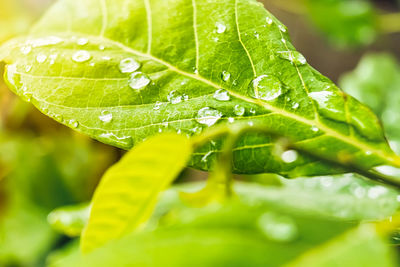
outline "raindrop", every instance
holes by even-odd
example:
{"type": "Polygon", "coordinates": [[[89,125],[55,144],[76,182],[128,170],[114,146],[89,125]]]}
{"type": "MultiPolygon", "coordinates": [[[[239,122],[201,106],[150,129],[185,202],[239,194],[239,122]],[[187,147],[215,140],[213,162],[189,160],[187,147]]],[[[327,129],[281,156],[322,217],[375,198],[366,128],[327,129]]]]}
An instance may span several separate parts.
{"type": "Polygon", "coordinates": [[[227,71],[223,71],[221,75],[222,80],[225,82],[229,81],[231,77],[231,74],[227,71]]]}
{"type": "Polygon", "coordinates": [[[31,46],[24,46],[20,48],[21,53],[25,55],[29,54],[31,52],[32,48],[31,46]]]}
{"type": "Polygon", "coordinates": [[[112,58],[108,56],[104,56],[101,58],[107,61],[108,61],[112,58]]]}
{"type": "Polygon", "coordinates": [[[266,17],[266,21],[268,25],[272,25],[273,23],[273,22],[272,18],[268,17],[266,17]]]}
{"type": "Polygon", "coordinates": [[[104,109],[99,117],[99,119],[104,123],[109,123],[111,122],[113,118],[113,114],[109,111],[105,110],[104,109]]]}
{"type": "Polygon", "coordinates": [[[74,119],[72,119],[69,121],[69,125],[70,125],[74,128],[78,128],[79,126],[79,122],[74,119]]]}
{"type": "Polygon", "coordinates": [[[81,63],[85,62],[91,59],[91,56],[89,52],[85,50],[79,50],[72,56],[72,60],[76,62],[81,63]]]}
{"type": "Polygon", "coordinates": [[[283,152],[281,156],[282,160],[286,163],[292,163],[296,161],[298,157],[298,155],[297,151],[293,150],[289,150],[284,152],[283,152]]]}
{"type": "Polygon", "coordinates": [[[254,115],[255,113],[256,115],[256,110],[253,108],[252,107],[249,111],[250,113],[254,115]]]}
{"type": "Polygon", "coordinates": [[[159,110],[162,104],[162,102],[158,101],[157,101],[154,106],[153,109],[154,110],[159,110]]]}
{"type": "Polygon", "coordinates": [[[270,101],[274,100],[279,97],[282,93],[282,84],[278,78],[272,75],[262,75],[253,80],[254,97],[259,98],[264,100],[269,101],[270,101]]]}
{"type": "Polygon", "coordinates": [[[27,72],[30,72],[32,68],[32,66],[31,65],[27,65],[25,68],[26,73],[27,72]]]}
{"type": "Polygon", "coordinates": [[[174,90],[170,91],[170,92],[167,97],[168,101],[172,104],[177,104],[183,101],[184,99],[184,97],[182,95],[178,94],[179,93],[175,90],[174,90]]]}
{"type": "Polygon", "coordinates": [[[294,103],[292,106],[293,109],[298,109],[299,107],[299,103],[294,103]]]}
{"type": "Polygon", "coordinates": [[[285,28],[286,27],[280,24],[278,26],[280,30],[280,31],[285,32],[288,30],[285,28]]]}
{"type": "Polygon", "coordinates": [[[297,65],[305,65],[307,62],[305,58],[300,52],[296,51],[279,51],[278,53],[281,58],[289,61],[297,65]]]}
{"type": "Polygon", "coordinates": [[[259,39],[260,35],[256,32],[255,31],[254,35],[256,39],[259,39]]]}
{"type": "Polygon", "coordinates": [[[113,133],[104,133],[100,135],[100,138],[102,138],[106,140],[111,143],[115,143],[118,146],[124,148],[130,148],[133,146],[133,142],[132,137],[128,136],[124,136],[120,137],[116,135],[113,133]]]}
{"type": "Polygon", "coordinates": [[[141,65],[135,59],[131,58],[126,58],[122,60],[121,59],[119,66],[120,71],[123,73],[131,73],[139,69],[141,65]]]}
{"type": "Polygon", "coordinates": [[[105,50],[105,46],[103,45],[99,45],[99,50],[105,50]]]}
{"type": "Polygon", "coordinates": [[[223,24],[219,22],[217,22],[216,25],[216,32],[219,34],[224,33],[226,31],[227,27],[223,24]]]}
{"type": "Polygon", "coordinates": [[[272,212],[267,212],[260,216],[257,222],[259,228],[267,238],[273,241],[282,242],[289,242],[293,241],[297,238],[298,234],[298,230],[297,226],[295,222],[291,217],[284,215],[279,214],[272,212]]]}
{"type": "Polygon", "coordinates": [[[222,113],[219,111],[215,109],[208,107],[204,107],[206,108],[203,108],[198,111],[198,115],[196,120],[201,124],[208,125],[206,126],[211,126],[215,124],[222,116],[222,113]]]}
{"type": "Polygon", "coordinates": [[[239,116],[243,116],[245,112],[245,108],[243,106],[237,105],[234,107],[234,111],[235,115],[239,116]]]}
{"type": "Polygon", "coordinates": [[[201,158],[201,162],[205,163],[209,162],[208,161],[209,156],[214,152],[210,151],[208,152],[201,158]]]}
{"type": "Polygon", "coordinates": [[[318,132],[319,130],[320,129],[316,126],[312,126],[311,129],[313,132],[318,132]]]}
{"type": "Polygon", "coordinates": [[[49,56],[50,60],[50,65],[53,65],[54,64],[56,59],[57,59],[58,55],[57,54],[53,54],[49,56]]]}
{"type": "Polygon", "coordinates": [[[47,60],[47,56],[45,54],[41,53],[37,55],[36,59],[38,63],[43,63],[47,60]]]}
{"type": "Polygon", "coordinates": [[[236,120],[232,117],[229,117],[228,120],[229,123],[232,123],[236,120]]]}
{"type": "Polygon", "coordinates": [[[88,44],[89,40],[86,38],[79,38],[77,41],[77,43],[78,45],[83,46],[87,44],[88,44]]]}
{"type": "Polygon", "coordinates": [[[151,81],[149,77],[145,74],[141,72],[136,72],[132,73],[129,81],[129,85],[132,89],[139,90],[140,90],[146,87],[151,81]]]}
{"type": "Polygon", "coordinates": [[[223,89],[220,89],[216,90],[213,96],[216,100],[223,101],[228,101],[230,100],[230,96],[228,92],[229,91],[227,91],[223,89]]]}
{"type": "Polygon", "coordinates": [[[329,91],[321,91],[319,92],[313,92],[309,93],[310,98],[311,98],[315,101],[316,101],[319,107],[322,111],[325,111],[326,115],[332,118],[339,120],[343,120],[344,118],[344,112],[343,108],[342,110],[337,109],[338,105],[337,104],[334,100],[338,98],[333,92],[329,91]]]}

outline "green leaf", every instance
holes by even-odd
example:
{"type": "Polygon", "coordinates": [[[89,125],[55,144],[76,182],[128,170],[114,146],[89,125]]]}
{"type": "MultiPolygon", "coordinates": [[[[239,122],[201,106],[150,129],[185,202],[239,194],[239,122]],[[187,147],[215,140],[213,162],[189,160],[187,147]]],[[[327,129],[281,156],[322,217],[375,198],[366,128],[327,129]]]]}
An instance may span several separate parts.
{"type": "Polygon", "coordinates": [[[308,9],[308,14],[312,23],[323,33],[328,41],[340,48],[345,48],[354,47],[371,44],[375,39],[377,37],[379,28],[378,17],[373,5],[367,0],[306,0],[306,4],[308,9]]]}
{"type": "MultiPolygon", "coordinates": [[[[355,164],[368,168],[382,164],[400,165],[400,160],[388,147],[380,125],[374,114],[365,106],[344,94],[329,80],[309,66],[302,55],[296,51],[290,42],[286,28],[255,0],[228,0],[222,1],[200,0],[133,0],[128,2],[99,0],[88,0],[78,4],[65,0],[59,0],[32,29],[29,37],[17,39],[6,44],[0,50],[0,58],[8,63],[6,76],[10,86],[16,93],[58,121],[105,143],[128,149],[149,136],[165,131],[178,131],[189,135],[196,134],[217,123],[237,121],[262,124],[290,138],[305,149],[316,151],[328,157],[351,158],[355,164]]],[[[253,134],[242,137],[234,151],[234,172],[239,173],[275,172],[287,176],[318,175],[339,171],[315,159],[304,156],[289,164],[274,156],[273,141],[268,137],[253,134]]],[[[220,151],[221,142],[212,142],[194,155],[191,166],[206,170],[211,168],[216,154],[220,151]]]]}
{"type": "Polygon", "coordinates": [[[372,108],[377,115],[382,119],[386,133],[391,141],[395,141],[400,142],[400,127],[399,123],[400,117],[400,95],[399,91],[400,85],[400,66],[395,57],[386,53],[378,53],[374,54],[368,54],[363,57],[355,70],[344,75],[340,79],[340,83],[344,90],[372,108]]]}
{"type": "Polygon", "coordinates": [[[138,146],[126,154],[122,160],[107,171],[97,189],[93,198],[91,212],[88,224],[83,233],[81,241],[82,252],[88,252],[100,246],[113,239],[119,238],[123,235],[135,230],[148,220],[151,215],[156,204],[160,193],[168,187],[183,169],[189,159],[192,152],[192,144],[187,138],[174,134],[165,134],[153,138],[138,146]]]}
{"type": "Polygon", "coordinates": [[[320,247],[311,250],[287,265],[288,267],[315,266],[333,267],[336,266],[351,267],[355,266],[376,267],[374,266],[391,267],[398,266],[394,252],[388,245],[382,237],[378,235],[377,231],[373,225],[363,225],[353,230],[352,230],[320,247]]]}
{"type": "Polygon", "coordinates": [[[51,226],[58,231],[63,233],[71,237],[80,236],[82,231],[86,225],[89,218],[90,208],[89,204],[78,204],[80,205],[68,206],[59,208],[51,212],[48,216],[48,221],[51,226]]]}

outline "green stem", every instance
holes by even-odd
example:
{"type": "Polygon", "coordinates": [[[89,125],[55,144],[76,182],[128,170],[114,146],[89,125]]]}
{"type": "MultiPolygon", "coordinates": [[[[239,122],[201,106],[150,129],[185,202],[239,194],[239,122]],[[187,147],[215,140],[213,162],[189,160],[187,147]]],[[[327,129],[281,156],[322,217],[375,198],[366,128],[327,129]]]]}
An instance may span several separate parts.
{"type": "MultiPolygon", "coordinates": [[[[223,125],[212,128],[204,133],[203,135],[198,136],[193,139],[194,145],[196,148],[201,146],[213,139],[224,136],[235,135],[236,138],[235,145],[238,138],[244,134],[253,132],[256,133],[262,133],[275,139],[284,138],[287,149],[294,149],[301,153],[323,161],[333,166],[338,167],[347,172],[357,173],[372,180],[399,188],[400,186],[400,179],[395,177],[385,175],[376,171],[366,169],[352,161],[350,157],[329,157],[321,154],[316,151],[305,148],[298,145],[279,133],[270,129],[266,129],[265,125],[257,124],[250,126],[247,124],[239,124],[233,125],[223,125]]],[[[224,150],[224,153],[229,153],[224,150]]]]}

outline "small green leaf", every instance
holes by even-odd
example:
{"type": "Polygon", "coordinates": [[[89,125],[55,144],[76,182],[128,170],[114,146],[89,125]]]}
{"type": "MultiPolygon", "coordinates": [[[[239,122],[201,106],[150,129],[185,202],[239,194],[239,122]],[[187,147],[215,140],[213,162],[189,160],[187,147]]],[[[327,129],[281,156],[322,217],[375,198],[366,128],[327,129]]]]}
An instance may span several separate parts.
{"type": "Polygon", "coordinates": [[[63,233],[70,237],[79,236],[84,228],[89,218],[90,208],[89,204],[78,204],[80,205],[62,207],[55,210],[50,213],[47,218],[49,223],[52,227],[58,231],[63,233]]]}
{"type": "Polygon", "coordinates": [[[159,194],[169,186],[185,166],[192,152],[192,144],[188,139],[182,136],[174,134],[165,134],[153,138],[136,147],[125,155],[121,161],[107,171],[96,191],[93,198],[91,212],[88,224],[82,235],[81,246],[83,252],[88,252],[100,246],[113,239],[116,239],[127,233],[135,230],[149,219],[158,200],[159,194]]]}
{"type": "MultiPolygon", "coordinates": [[[[317,151],[327,157],[349,158],[356,164],[368,168],[378,165],[400,165],[400,159],[390,149],[385,140],[381,126],[373,113],[353,98],[342,93],[338,87],[307,64],[306,59],[292,46],[286,27],[254,0],[226,0],[222,1],[200,0],[134,0],[126,2],[101,0],[87,0],[78,4],[67,0],[59,0],[33,28],[29,37],[12,40],[0,49],[0,58],[8,63],[6,77],[11,88],[24,99],[33,103],[39,110],[66,125],[105,143],[127,149],[149,137],[163,131],[176,131],[191,135],[200,133],[205,129],[219,123],[245,122],[262,124],[289,138],[305,149],[317,151]]],[[[252,134],[242,138],[234,150],[233,170],[237,173],[251,173],[272,172],[292,177],[318,175],[336,172],[331,166],[313,158],[302,155],[289,164],[274,156],[273,140],[268,137],[252,134]]],[[[221,142],[211,142],[195,154],[189,165],[209,171],[216,155],[221,149],[221,142]]]]}

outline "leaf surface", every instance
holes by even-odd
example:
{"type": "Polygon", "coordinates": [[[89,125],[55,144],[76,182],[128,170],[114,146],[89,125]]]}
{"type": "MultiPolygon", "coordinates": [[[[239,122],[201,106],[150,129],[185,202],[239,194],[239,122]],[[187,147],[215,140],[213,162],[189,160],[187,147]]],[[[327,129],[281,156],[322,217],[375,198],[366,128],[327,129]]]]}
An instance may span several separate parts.
{"type": "MultiPolygon", "coordinates": [[[[105,143],[128,149],[149,136],[165,131],[175,131],[189,135],[198,134],[214,124],[241,121],[264,124],[266,128],[274,129],[306,149],[317,150],[326,157],[351,157],[354,162],[367,168],[382,164],[399,165],[400,160],[388,147],[378,120],[368,108],[340,91],[333,83],[312,68],[290,42],[286,28],[255,0],[228,0],[222,1],[200,0],[136,0],[132,1],[86,0],[78,4],[65,0],[59,0],[35,26],[28,37],[9,42],[0,49],[0,58],[8,63],[6,77],[11,88],[18,94],[58,121],[105,143]]],[[[332,168],[314,159],[303,156],[289,164],[274,156],[271,138],[252,134],[244,137],[234,150],[234,172],[239,173],[275,172],[287,176],[316,175],[334,172],[332,168]]],[[[218,142],[209,144],[195,154],[190,165],[208,171],[222,145],[218,142]]]]}
{"type": "Polygon", "coordinates": [[[93,197],[90,218],[81,238],[81,247],[83,252],[87,252],[136,229],[150,217],[157,202],[159,194],[169,186],[186,165],[192,152],[192,146],[189,140],[185,137],[174,134],[165,134],[153,138],[136,147],[125,155],[121,161],[108,170],[102,179],[93,197]]]}

